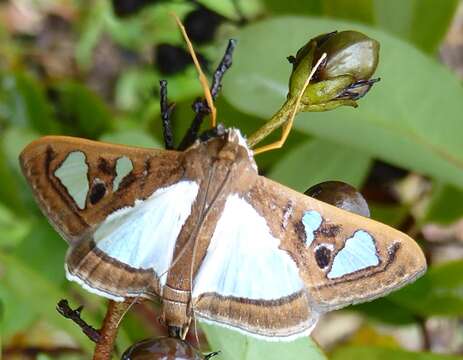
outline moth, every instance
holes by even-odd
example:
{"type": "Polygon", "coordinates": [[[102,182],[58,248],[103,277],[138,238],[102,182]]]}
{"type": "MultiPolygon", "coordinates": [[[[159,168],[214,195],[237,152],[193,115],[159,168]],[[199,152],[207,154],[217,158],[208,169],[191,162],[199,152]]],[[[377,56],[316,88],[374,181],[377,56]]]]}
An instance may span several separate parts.
{"type": "Polygon", "coordinates": [[[419,246],[408,236],[384,224],[343,210],[292,190],[258,174],[253,154],[238,129],[225,129],[206,141],[198,141],[185,151],[148,149],[110,144],[71,137],[50,136],[37,140],[26,147],[20,157],[21,166],[41,209],[55,228],[70,245],[66,258],[66,276],[89,291],[116,301],[137,297],[161,300],[163,318],[167,326],[179,334],[184,334],[192,318],[232,328],[247,334],[271,340],[289,340],[310,333],[321,314],[355,303],[372,300],[412,281],[425,271],[426,263],[419,246]]]}
{"type": "MultiPolygon", "coordinates": [[[[309,334],[322,314],[352,304],[374,299],[413,281],[426,270],[426,261],[418,245],[408,236],[386,225],[328,204],[300,193],[259,175],[254,156],[257,152],[250,148],[238,129],[217,127],[207,138],[200,138],[184,151],[149,149],[111,144],[63,136],[48,136],[30,143],[19,156],[22,170],[42,211],[54,227],[69,244],[65,262],[66,277],[91,292],[115,301],[131,298],[160,299],[162,316],[170,334],[184,338],[193,318],[231,328],[246,334],[265,339],[286,341],[309,334]]],[[[296,111],[295,109],[280,142],[266,148],[279,148],[287,135],[296,111]]],[[[324,53],[306,81],[306,86],[323,59],[324,53]]],[[[210,109],[214,111],[211,94],[206,93],[210,109]]]]}

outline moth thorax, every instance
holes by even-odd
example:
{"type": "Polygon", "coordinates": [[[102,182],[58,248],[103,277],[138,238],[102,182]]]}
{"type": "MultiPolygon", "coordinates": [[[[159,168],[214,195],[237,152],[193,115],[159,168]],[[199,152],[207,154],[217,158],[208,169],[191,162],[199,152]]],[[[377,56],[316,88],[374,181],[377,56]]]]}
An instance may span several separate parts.
{"type": "Polygon", "coordinates": [[[237,151],[236,147],[233,147],[229,145],[231,144],[227,144],[219,151],[218,155],[218,159],[232,162],[236,160],[237,151]]]}

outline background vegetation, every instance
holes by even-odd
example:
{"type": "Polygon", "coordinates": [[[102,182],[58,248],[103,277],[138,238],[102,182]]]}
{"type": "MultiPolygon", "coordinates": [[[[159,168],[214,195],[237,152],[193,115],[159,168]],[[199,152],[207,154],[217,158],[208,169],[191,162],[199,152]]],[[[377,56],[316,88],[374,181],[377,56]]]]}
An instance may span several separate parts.
{"type": "MultiPolygon", "coordinates": [[[[319,0],[278,0],[118,1],[115,7],[110,1],[58,0],[13,0],[0,2],[0,296],[2,348],[4,359],[89,359],[93,345],[74,324],[58,315],[54,308],[58,300],[67,297],[74,306],[85,304],[83,317],[98,328],[104,313],[105,301],[64,280],[63,260],[66,246],[38,210],[18,167],[18,154],[27,143],[43,134],[63,134],[150,147],[162,147],[157,80],[169,79],[169,99],[177,103],[174,113],[175,138],[178,142],[192,118],[191,103],[201,92],[195,73],[183,48],[183,42],[168,12],[173,11],[183,18],[209,72],[213,71],[230,37],[239,39],[233,66],[226,76],[222,95],[217,104],[219,120],[250,134],[276,111],[285,97],[291,67],[285,60],[310,38],[326,31],[353,29],[361,31],[381,42],[380,65],[376,73],[382,79],[356,109],[345,108],[323,113],[300,114],[286,148],[258,157],[260,169],[265,175],[301,191],[323,180],[342,180],[361,188],[372,208],[372,217],[408,232],[421,243],[430,263],[428,274],[409,287],[376,301],[331,314],[322,320],[310,340],[302,339],[292,343],[265,343],[220,329],[204,326],[210,348],[223,351],[217,359],[412,359],[421,360],[458,359],[463,353],[463,175],[463,89],[456,67],[461,66],[463,35],[457,1],[319,0]],[[460,33],[448,30],[453,19],[460,26],[460,33]],[[451,70],[441,64],[443,58],[455,67],[451,70]]],[[[163,334],[155,304],[136,305],[123,322],[118,339],[119,352],[139,339],[163,334]]],[[[203,348],[209,346],[202,335],[203,348]]]]}

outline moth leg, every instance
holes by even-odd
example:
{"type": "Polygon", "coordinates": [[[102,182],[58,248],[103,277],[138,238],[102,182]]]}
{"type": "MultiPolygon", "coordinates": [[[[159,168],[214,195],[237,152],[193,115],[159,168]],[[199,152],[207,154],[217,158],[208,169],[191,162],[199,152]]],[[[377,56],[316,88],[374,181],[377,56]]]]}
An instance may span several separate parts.
{"type": "Polygon", "coordinates": [[[284,144],[289,134],[293,124],[294,120],[299,108],[302,97],[309,83],[313,77],[315,73],[326,57],[328,55],[324,52],[317,62],[313,67],[302,88],[295,102],[291,115],[287,121],[283,125],[283,129],[281,138],[277,141],[273,143],[263,146],[253,150],[254,155],[268,151],[281,148],[284,144]]]}
{"type": "Polygon", "coordinates": [[[269,151],[281,148],[284,144],[288,136],[293,124],[293,120],[289,119],[291,120],[289,120],[283,124],[282,136],[281,136],[280,140],[277,141],[273,143],[266,145],[265,145],[254,150],[253,149],[253,154],[255,155],[269,151]]]}
{"type": "MultiPolygon", "coordinates": [[[[193,103],[193,109],[196,114],[188,130],[180,144],[178,150],[184,150],[188,147],[193,144],[198,137],[198,134],[204,118],[209,112],[207,105],[203,100],[198,100],[193,103]]],[[[225,52],[220,62],[213,75],[211,90],[212,99],[215,100],[222,87],[222,80],[225,73],[232,66],[232,55],[236,45],[236,40],[230,39],[225,52]]]]}
{"type": "Polygon", "coordinates": [[[167,95],[167,80],[160,80],[160,103],[161,115],[163,130],[163,136],[166,150],[170,150],[174,149],[173,135],[170,116],[174,106],[174,104],[169,105],[167,95]]]}

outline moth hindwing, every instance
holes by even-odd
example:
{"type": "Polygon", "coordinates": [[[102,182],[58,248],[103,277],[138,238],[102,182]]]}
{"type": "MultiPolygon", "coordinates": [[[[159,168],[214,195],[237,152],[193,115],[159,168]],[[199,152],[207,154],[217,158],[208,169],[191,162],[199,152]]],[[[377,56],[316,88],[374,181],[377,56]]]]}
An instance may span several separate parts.
{"type": "Polygon", "coordinates": [[[45,137],[30,144],[21,155],[22,169],[44,214],[70,245],[66,259],[67,277],[90,291],[118,301],[128,297],[161,298],[162,315],[167,326],[185,332],[193,316],[201,320],[233,328],[244,333],[270,340],[288,340],[310,333],[321,314],[350,304],[374,299],[416,279],[426,268],[424,256],[416,243],[406,235],[386,225],[340,209],[299,193],[259,175],[252,154],[238,130],[230,129],[206,141],[198,142],[183,152],[127,147],[67,137],[45,137]]]}

